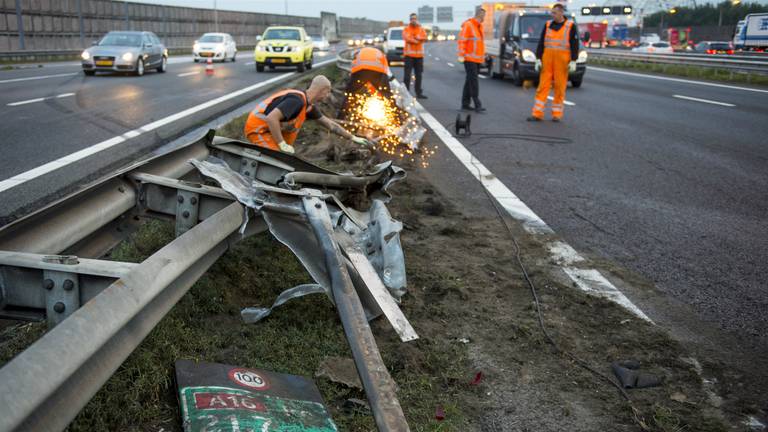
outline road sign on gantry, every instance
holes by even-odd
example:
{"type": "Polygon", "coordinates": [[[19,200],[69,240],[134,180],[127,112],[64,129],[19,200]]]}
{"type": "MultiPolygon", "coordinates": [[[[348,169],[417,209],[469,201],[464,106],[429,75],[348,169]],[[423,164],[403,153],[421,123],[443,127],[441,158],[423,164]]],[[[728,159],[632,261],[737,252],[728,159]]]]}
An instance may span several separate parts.
{"type": "Polygon", "coordinates": [[[434,8],[430,6],[423,6],[418,8],[418,20],[423,23],[430,23],[434,22],[434,8]]]}
{"type": "Polygon", "coordinates": [[[446,7],[437,7],[437,23],[444,22],[453,22],[453,8],[450,6],[446,7]]]}
{"type": "Polygon", "coordinates": [[[616,6],[600,6],[582,7],[581,12],[582,16],[599,15],[632,15],[633,11],[632,6],[628,5],[620,5],[616,6]]]}

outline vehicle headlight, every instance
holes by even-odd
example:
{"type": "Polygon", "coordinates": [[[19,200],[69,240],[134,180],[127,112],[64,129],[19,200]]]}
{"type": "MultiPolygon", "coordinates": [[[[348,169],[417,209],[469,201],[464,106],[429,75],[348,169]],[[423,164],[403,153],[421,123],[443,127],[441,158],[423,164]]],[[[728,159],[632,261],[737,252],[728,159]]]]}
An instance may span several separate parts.
{"type": "Polygon", "coordinates": [[[577,59],[577,63],[586,63],[588,58],[588,56],[587,51],[583,50],[581,51],[580,51],[577,59]]]}
{"type": "Polygon", "coordinates": [[[532,51],[528,49],[524,49],[522,52],[522,57],[525,62],[530,62],[532,63],[536,61],[536,56],[532,51]]]}
{"type": "Polygon", "coordinates": [[[129,52],[125,52],[121,57],[123,61],[129,62],[133,60],[133,53],[129,52]]]}
{"type": "Polygon", "coordinates": [[[83,51],[81,55],[81,58],[84,60],[89,60],[91,56],[89,52],[87,51],[83,51]]]}
{"type": "Polygon", "coordinates": [[[352,40],[348,40],[347,43],[349,45],[353,45],[354,43],[354,41],[352,40]]]}
{"type": "Polygon", "coordinates": [[[199,51],[199,44],[195,43],[193,46],[193,51],[195,52],[199,51]]]}
{"type": "Polygon", "coordinates": [[[256,50],[258,52],[264,52],[266,51],[266,47],[262,45],[257,45],[256,50]]]}

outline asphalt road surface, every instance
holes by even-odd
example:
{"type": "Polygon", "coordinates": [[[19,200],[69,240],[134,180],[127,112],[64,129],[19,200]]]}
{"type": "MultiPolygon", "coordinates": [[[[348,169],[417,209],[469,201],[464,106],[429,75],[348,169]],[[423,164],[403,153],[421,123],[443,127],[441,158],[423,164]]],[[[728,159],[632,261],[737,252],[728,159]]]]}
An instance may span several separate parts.
{"type": "MultiPolygon", "coordinates": [[[[604,263],[609,271],[614,263],[629,270],[637,283],[620,286],[628,297],[655,321],[706,354],[753,367],[768,357],[768,204],[768,90],[736,86],[704,85],[682,79],[658,79],[650,76],[589,67],[582,89],[568,88],[564,122],[526,123],[534,98],[534,90],[515,87],[511,80],[501,81],[482,76],[479,95],[488,113],[472,115],[472,137],[460,139],[470,152],[570,244],[604,263]]],[[[451,132],[460,104],[464,67],[456,61],[455,43],[429,44],[425,61],[424,92],[430,99],[420,102],[451,132]]],[[[463,188],[458,179],[445,177],[448,187],[463,188]]],[[[765,385],[768,373],[759,372],[765,385]]],[[[440,170],[440,157],[433,168],[440,170]]],[[[400,79],[402,68],[394,70],[400,79]]]]}
{"type": "MultiPolygon", "coordinates": [[[[51,194],[82,182],[96,174],[133,160],[150,149],[163,144],[188,129],[257,95],[257,89],[187,115],[178,115],[186,110],[194,110],[204,104],[229,96],[238,91],[293,72],[295,68],[279,68],[274,71],[256,73],[251,51],[239,52],[237,62],[215,63],[213,76],[206,75],[204,63],[193,63],[191,56],[170,57],[167,73],[148,72],[142,77],[119,74],[100,74],[90,77],[83,75],[79,62],[54,63],[0,72],[0,115],[2,119],[2,143],[3,156],[0,160],[0,222],[7,221],[17,212],[24,212],[51,194]],[[71,163],[62,163],[62,167],[45,165],[81,151],[87,152],[97,144],[108,147],[71,163]]],[[[335,58],[335,46],[331,52],[315,54],[314,64],[318,64],[335,58]]]]}

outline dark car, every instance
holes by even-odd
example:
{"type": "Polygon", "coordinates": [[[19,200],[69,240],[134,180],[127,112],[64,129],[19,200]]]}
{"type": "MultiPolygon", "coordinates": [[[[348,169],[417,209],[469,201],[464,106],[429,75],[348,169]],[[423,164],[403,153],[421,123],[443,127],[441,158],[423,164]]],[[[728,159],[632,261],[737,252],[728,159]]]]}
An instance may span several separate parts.
{"type": "MultiPolygon", "coordinates": [[[[535,71],[536,49],[543,29],[546,22],[551,19],[550,11],[543,9],[504,11],[494,18],[494,30],[492,35],[486,35],[487,45],[487,65],[492,76],[496,78],[511,76],[517,86],[522,86],[525,80],[538,80],[540,74],[535,71]]],[[[573,87],[580,87],[586,70],[587,52],[581,49],[577,62],[577,70],[569,75],[569,79],[573,87]]],[[[567,18],[573,21],[576,26],[573,14],[567,18]]]]}
{"type": "Polygon", "coordinates": [[[167,67],[168,52],[166,48],[155,34],[151,32],[135,31],[114,31],[108,33],[100,40],[81,54],[83,71],[87,75],[94,75],[97,71],[120,72],[132,72],[141,77],[147,69],[155,69],[159,72],[165,72],[167,67]]]}
{"type": "Polygon", "coordinates": [[[695,45],[694,51],[697,52],[709,54],[733,54],[734,52],[733,48],[730,42],[708,41],[704,41],[695,45]]]}

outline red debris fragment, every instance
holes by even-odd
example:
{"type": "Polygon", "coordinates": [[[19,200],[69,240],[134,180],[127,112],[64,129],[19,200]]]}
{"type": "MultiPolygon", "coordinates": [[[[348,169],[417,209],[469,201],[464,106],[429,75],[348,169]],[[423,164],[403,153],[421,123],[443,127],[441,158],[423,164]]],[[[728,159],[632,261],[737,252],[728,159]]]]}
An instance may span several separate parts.
{"type": "Polygon", "coordinates": [[[474,386],[477,385],[482,381],[483,377],[483,373],[480,371],[481,372],[477,372],[474,378],[469,384],[474,386]]]}
{"type": "Polygon", "coordinates": [[[435,414],[435,419],[439,421],[443,421],[445,418],[445,413],[444,409],[440,406],[439,405],[436,409],[435,414]]]}

